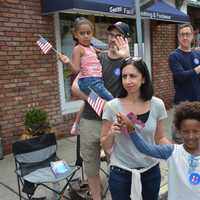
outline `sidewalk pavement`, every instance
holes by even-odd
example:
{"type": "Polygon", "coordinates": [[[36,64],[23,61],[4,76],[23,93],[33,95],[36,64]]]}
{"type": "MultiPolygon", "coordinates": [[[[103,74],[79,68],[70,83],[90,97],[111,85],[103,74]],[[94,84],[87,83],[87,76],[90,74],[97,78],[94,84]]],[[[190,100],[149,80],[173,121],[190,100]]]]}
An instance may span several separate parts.
{"type": "MultiPolygon", "coordinates": [[[[15,173],[14,174],[15,166],[13,156],[11,153],[10,155],[6,155],[3,160],[0,160],[0,200],[17,200],[18,198],[16,194],[4,186],[2,184],[6,185],[13,189],[13,190],[18,191],[17,185],[17,181],[15,173]]],[[[63,159],[67,161],[70,164],[74,164],[76,159],[76,137],[69,137],[59,140],[58,141],[58,156],[63,159]]],[[[165,161],[161,161],[161,165],[160,163],[161,169],[162,179],[160,191],[160,195],[162,200],[167,199],[166,197],[167,187],[167,177],[168,171],[167,166],[165,161]]],[[[172,120],[172,116],[173,110],[169,110],[168,112],[168,116],[169,116],[167,120],[165,120],[165,129],[166,135],[170,140],[171,138],[170,129],[172,120]]],[[[39,192],[36,194],[39,196],[46,196],[50,197],[50,194],[47,194],[47,191],[42,188],[39,188],[39,192]]],[[[102,167],[106,169],[106,165],[102,167]]]]}

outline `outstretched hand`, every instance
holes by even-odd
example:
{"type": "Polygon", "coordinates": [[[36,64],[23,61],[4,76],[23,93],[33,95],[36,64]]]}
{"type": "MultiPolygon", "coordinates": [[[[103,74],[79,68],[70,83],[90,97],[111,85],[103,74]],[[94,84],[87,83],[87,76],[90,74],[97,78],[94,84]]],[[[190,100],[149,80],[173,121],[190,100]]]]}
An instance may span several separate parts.
{"type": "Polygon", "coordinates": [[[116,54],[121,58],[126,58],[130,56],[130,54],[128,40],[127,38],[119,37],[117,37],[116,40],[116,54]]]}

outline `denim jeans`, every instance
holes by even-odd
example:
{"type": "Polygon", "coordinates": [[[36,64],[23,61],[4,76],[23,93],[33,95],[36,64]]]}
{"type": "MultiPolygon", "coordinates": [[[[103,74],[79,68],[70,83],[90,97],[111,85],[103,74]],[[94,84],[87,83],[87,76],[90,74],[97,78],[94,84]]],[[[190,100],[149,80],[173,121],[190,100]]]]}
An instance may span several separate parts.
{"type": "Polygon", "coordinates": [[[101,77],[88,77],[84,78],[80,78],[78,81],[78,84],[81,91],[85,93],[87,96],[91,92],[90,88],[96,92],[100,97],[108,101],[113,99],[113,97],[111,93],[105,88],[104,83],[101,77]]]}
{"type": "MultiPolygon", "coordinates": [[[[131,172],[122,169],[114,166],[111,166],[110,170],[109,185],[110,190],[112,198],[112,200],[130,200],[131,184],[131,172]]],[[[142,192],[142,194],[143,200],[158,200],[160,186],[161,178],[160,169],[158,164],[147,171],[141,174],[142,192]]]]}

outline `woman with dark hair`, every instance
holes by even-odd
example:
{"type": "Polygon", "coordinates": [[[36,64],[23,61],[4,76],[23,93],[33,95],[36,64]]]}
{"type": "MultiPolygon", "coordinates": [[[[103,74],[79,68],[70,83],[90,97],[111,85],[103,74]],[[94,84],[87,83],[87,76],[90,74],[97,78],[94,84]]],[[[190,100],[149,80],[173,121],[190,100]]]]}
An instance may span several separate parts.
{"type": "MultiPolygon", "coordinates": [[[[145,101],[150,100],[152,98],[153,92],[152,82],[151,81],[149,72],[145,62],[139,57],[133,57],[135,58],[128,57],[130,58],[126,58],[122,64],[121,69],[122,70],[125,66],[133,64],[137,70],[141,73],[142,77],[143,77],[145,78],[145,82],[141,85],[140,92],[141,98],[145,101]]],[[[126,97],[128,95],[128,91],[123,87],[122,87],[120,96],[118,97],[126,97]]],[[[121,80],[122,82],[122,72],[120,75],[121,80]]]]}
{"type": "Polygon", "coordinates": [[[110,154],[110,171],[109,184],[112,197],[112,200],[128,200],[133,199],[142,200],[157,200],[159,192],[161,178],[159,166],[159,161],[153,158],[140,153],[132,142],[130,136],[126,133],[132,131],[131,129],[135,128],[145,140],[153,144],[170,143],[164,135],[164,130],[163,121],[167,116],[164,104],[162,100],[153,96],[153,89],[149,73],[145,62],[140,58],[131,57],[124,60],[121,69],[121,80],[123,88],[119,97],[109,101],[105,107],[103,115],[103,122],[101,140],[102,146],[106,152],[110,154]],[[116,132],[115,125],[116,122],[120,123],[120,117],[126,117],[127,115],[132,122],[128,125],[124,123],[125,127],[121,128],[120,132],[116,132]]]}

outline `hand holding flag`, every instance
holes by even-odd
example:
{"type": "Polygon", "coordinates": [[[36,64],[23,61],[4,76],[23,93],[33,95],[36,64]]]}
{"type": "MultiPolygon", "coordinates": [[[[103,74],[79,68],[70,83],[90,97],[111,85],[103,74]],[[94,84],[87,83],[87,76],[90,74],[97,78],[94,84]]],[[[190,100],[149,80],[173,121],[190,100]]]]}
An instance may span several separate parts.
{"type": "Polygon", "coordinates": [[[128,117],[128,116],[123,114],[123,113],[120,112],[116,114],[117,118],[117,122],[118,122],[121,128],[121,132],[127,135],[129,133],[133,131],[134,131],[134,125],[136,125],[132,123],[132,122],[128,117]]]}
{"type": "Polygon", "coordinates": [[[137,124],[143,128],[144,128],[145,124],[139,119],[137,117],[133,112],[129,112],[127,115],[127,116],[129,119],[133,124],[137,124]]]}
{"type": "Polygon", "coordinates": [[[70,61],[69,57],[63,54],[59,53],[58,52],[58,57],[62,63],[67,64],[71,63],[70,62],[70,61]]]}
{"type": "Polygon", "coordinates": [[[118,123],[120,124],[122,133],[127,134],[134,131],[135,127],[136,124],[140,126],[142,128],[144,128],[145,124],[140,120],[139,120],[135,114],[131,112],[126,115],[123,115],[125,114],[119,112],[119,113],[116,114],[118,123]]]}

